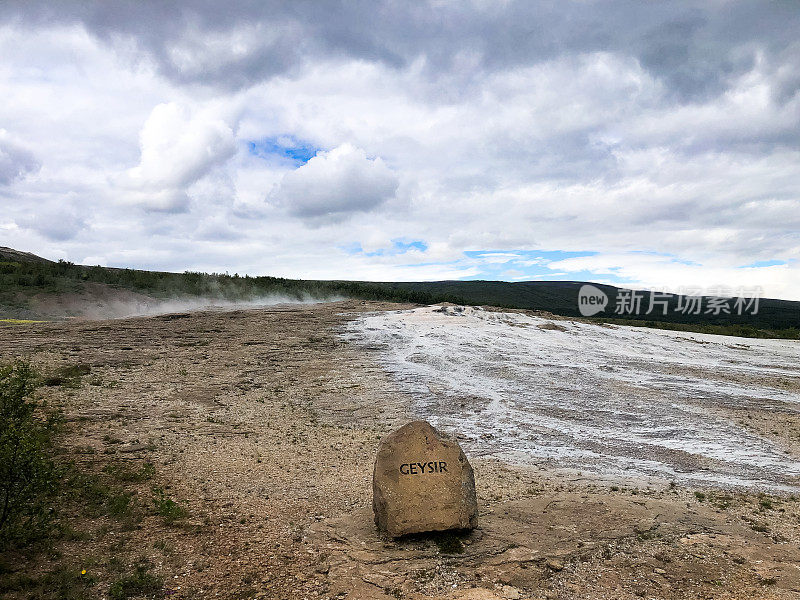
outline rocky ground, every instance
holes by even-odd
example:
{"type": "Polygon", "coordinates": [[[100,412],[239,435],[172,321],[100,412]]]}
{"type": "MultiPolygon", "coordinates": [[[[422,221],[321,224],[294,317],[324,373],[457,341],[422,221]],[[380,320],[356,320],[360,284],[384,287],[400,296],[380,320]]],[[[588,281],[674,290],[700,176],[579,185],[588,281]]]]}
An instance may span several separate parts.
{"type": "MultiPolygon", "coordinates": [[[[538,598],[791,598],[800,596],[800,504],[793,496],[766,496],[659,484],[603,482],[578,473],[564,476],[539,466],[515,467],[487,457],[473,459],[479,502],[479,528],[472,532],[392,540],[381,537],[371,522],[371,477],[378,439],[413,416],[411,400],[385,373],[369,349],[344,343],[338,335],[347,321],[364,312],[400,308],[376,303],[345,302],[243,311],[190,313],[107,321],[0,326],[0,360],[28,358],[44,373],[78,373],[69,380],[52,379],[37,394],[64,411],[68,426],[61,442],[80,473],[91,474],[126,498],[123,509],[86,512],[83,491],[61,498],[62,511],[73,515],[71,534],[61,536],[51,551],[4,557],[0,588],[7,598],[51,597],[288,598],[443,598],[451,599],[538,598]],[[72,595],[46,595],[60,585],[72,595]]],[[[797,438],[797,423],[778,415],[769,426],[774,440],[797,438]]]]}

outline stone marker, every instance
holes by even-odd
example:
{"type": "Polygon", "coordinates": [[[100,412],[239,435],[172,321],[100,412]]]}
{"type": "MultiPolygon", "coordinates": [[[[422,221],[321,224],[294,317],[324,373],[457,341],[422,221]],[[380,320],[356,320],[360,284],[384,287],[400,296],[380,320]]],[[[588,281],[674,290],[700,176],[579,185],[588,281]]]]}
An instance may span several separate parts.
{"type": "Polygon", "coordinates": [[[473,470],[458,443],[440,433],[425,421],[414,421],[383,438],[378,447],[373,480],[373,507],[376,525],[393,537],[422,532],[474,528],[477,522],[477,506],[473,470]]]}

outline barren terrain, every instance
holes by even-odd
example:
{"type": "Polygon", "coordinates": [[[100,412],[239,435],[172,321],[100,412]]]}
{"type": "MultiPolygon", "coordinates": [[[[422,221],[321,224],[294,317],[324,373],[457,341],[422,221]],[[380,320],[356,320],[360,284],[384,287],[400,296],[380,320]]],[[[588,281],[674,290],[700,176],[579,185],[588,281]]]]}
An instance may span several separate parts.
{"type": "MultiPolygon", "coordinates": [[[[443,430],[459,435],[457,413],[430,400],[456,397],[437,372],[404,371],[387,353],[387,339],[370,340],[363,325],[371,318],[398,320],[413,307],[355,301],[249,310],[185,313],[120,320],[0,326],[0,359],[28,358],[45,374],[66,366],[85,365],[77,385],[49,385],[37,393],[64,411],[69,425],[62,441],[81,470],[93,473],[131,472],[152,462],[153,478],[125,478],[137,516],[123,522],[111,515],[84,516],[66,496],[64,510],[76,510],[75,534],[61,538],[56,552],[15,558],[10,577],[35,576],[60,568],[85,574],[85,597],[108,597],[109,586],[143,563],[165,583],[160,594],[172,598],[787,598],[800,597],[800,508],[792,492],[800,431],[797,414],[778,396],[779,406],[749,402],[694,403],[694,411],[713,413],[714,432],[732,432],[774,461],[721,469],[718,458],[707,471],[736,478],[734,487],[712,477],[705,484],[679,475],[671,454],[659,462],[673,470],[625,471],[626,452],[609,452],[599,443],[592,448],[618,469],[581,469],[577,462],[536,454],[537,444],[512,449],[528,452],[524,461],[480,437],[475,420],[465,420],[464,445],[475,469],[479,506],[479,529],[467,534],[426,536],[397,540],[382,539],[371,522],[371,477],[375,448],[381,436],[413,417],[432,418],[443,430]],[[187,509],[173,519],[152,511],[154,490],[161,490],[187,509]],[[432,384],[427,396],[419,394],[420,381],[432,384]]],[[[706,364],[694,364],[693,389],[736,386],[738,398],[783,385],[787,394],[796,394],[797,371],[790,364],[774,377],[742,366],[729,374],[706,364]]],[[[644,415],[661,390],[673,395],[681,377],[643,386],[650,391],[635,406],[644,415]]],[[[479,388],[464,388],[458,409],[487,404],[479,388]]],[[[587,380],[586,372],[560,377],[554,366],[548,373],[553,385],[587,380]]],[[[541,333],[555,336],[576,325],[553,320],[541,333]]],[[[412,341],[400,322],[394,348],[402,350],[412,341]]],[[[686,407],[659,404],[663,414],[685,416],[686,407]]],[[[571,353],[589,351],[576,336],[565,346],[571,353]]],[[[12,589],[8,598],[30,597],[12,589]]]]}
{"type": "Polygon", "coordinates": [[[800,467],[794,442],[774,442],[740,416],[766,412],[794,422],[800,414],[800,344],[793,340],[750,339],[599,324],[549,316],[488,310],[478,307],[446,306],[382,312],[350,321],[346,338],[374,352],[403,388],[415,396],[415,410],[448,430],[457,431],[472,455],[490,455],[516,463],[548,463],[554,468],[587,471],[616,478],[633,477],[769,491],[800,491],[800,467]]]}

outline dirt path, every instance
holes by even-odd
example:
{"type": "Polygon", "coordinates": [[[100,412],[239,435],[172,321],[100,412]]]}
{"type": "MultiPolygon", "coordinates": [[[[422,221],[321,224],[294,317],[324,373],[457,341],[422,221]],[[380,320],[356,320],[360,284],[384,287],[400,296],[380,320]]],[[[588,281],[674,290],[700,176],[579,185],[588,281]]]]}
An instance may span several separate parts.
{"type": "Polygon", "coordinates": [[[799,503],[787,498],[702,492],[680,488],[617,487],[581,476],[560,476],[536,467],[514,468],[490,459],[474,460],[480,507],[480,528],[467,536],[433,536],[397,541],[382,539],[371,524],[371,467],[378,439],[410,417],[411,399],[397,389],[369,351],[342,342],[336,334],[357,312],[403,308],[374,303],[340,303],[253,311],[211,312],[111,321],[0,327],[0,358],[28,357],[45,373],[66,365],[86,364],[91,368],[78,387],[43,387],[42,396],[65,411],[70,427],[65,443],[80,466],[98,473],[108,464],[154,464],[154,480],[130,486],[144,508],[155,486],[186,505],[189,514],[171,523],[145,510],[131,527],[116,527],[107,516],[82,521],[82,535],[60,541],[61,557],[39,556],[20,568],[35,575],[64,564],[73,569],[88,563],[93,577],[84,597],[106,597],[110,585],[144,558],[164,581],[164,593],[171,598],[787,598],[800,596],[799,503]]]}

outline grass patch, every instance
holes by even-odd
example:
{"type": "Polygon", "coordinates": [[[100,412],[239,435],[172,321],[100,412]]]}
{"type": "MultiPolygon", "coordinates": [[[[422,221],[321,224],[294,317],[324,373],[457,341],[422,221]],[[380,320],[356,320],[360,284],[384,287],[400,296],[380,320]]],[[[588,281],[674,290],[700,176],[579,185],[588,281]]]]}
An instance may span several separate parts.
{"type": "Polygon", "coordinates": [[[759,506],[762,511],[765,510],[770,510],[774,509],[773,501],[769,498],[763,497],[759,500],[759,506]]]}
{"type": "Polygon", "coordinates": [[[115,479],[122,482],[126,482],[139,483],[148,481],[154,477],[155,473],[155,466],[151,463],[147,462],[137,468],[131,468],[130,466],[117,463],[110,463],[102,470],[106,473],[110,475],[115,479]]]}
{"type": "Polygon", "coordinates": [[[4,318],[0,319],[0,323],[10,324],[15,325],[23,325],[37,323],[42,323],[47,321],[27,319],[20,319],[4,318]]]}
{"type": "Polygon", "coordinates": [[[174,553],[175,549],[174,546],[165,539],[160,539],[153,542],[153,547],[161,552],[166,555],[170,555],[174,553]]]}
{"type": "Polygon", "coordinates": [[[59,600],[84,600],[91,597],[90,590],[96,583],[95,577],[74,566],[60,566],[38,577],[32,577],[25,574],[14,574],[7,577],[0,577],[0,594],[14,592],[23,592],[27,598],[33,600],[42,600],[46,599],[59,600]]]}
{"type": "Polygon", "coordinates": [[[65,479],[65,489],[69,490],[72,496],[80,500],[82,512],[87,516],[92,517],[109,516],[121,522],[125,529],[131,529],[142,520],[142,512],[136,499],[136,493],[127,491],[118,485],[105,483],[98,474],[78,471],[73,464],[69,466],[68,475],[65,479]]]}
{"type": "Polygon", "coordinates": [[[166,524],[171,524],[187,516],[189,512],[185,507],[168,497],[163,488],[158,487],[154,487],[152,491],[153,493],[153,503],[157,514],[161,516],[166,524]]]}
{"type": "Polygon", "coordinates": [[[765,326],[760,324],[744,323],[694,323],[659,321],[630,318],[626,319],[616,318],[595,317],[590,320],[611,324],[636,327],[643,327],[675,331],[702,333],[718,335],[751,338],[776,339],[800,339],[800,328],[794,321],[788,320],[784,323],[765,326]]]}
{"type": "Polygon", "coordinates": [[[711,500],[716,508],[723,510],[727,510],[731,505],[733,500],[731,496],[725,495],[715,495],[711,500]]]}
{"type": "Polygon", "coordinates": [[[33,398],[34,391],[39,382],[37,374],[29,364],[20,362],[0,367],[0,549],[10,546],[23,546],[32,541],[48,535],[53,528],[54,520],[50,501],[56,493],[59,473],[52,459],[52,438],[61,420],[55,413],[45,414],[42,407],[33,398]]]}
{"type": "Polygon", "coordinates": [[[162,596],[163,586],[163,579],[151,573],[152,565],[146,560],[140,560],[135,566],[133,572],[124,576],[111,584],[109,591],[109,597],[113,600],[127,600],[128,598],[141,596],[158,597],[162,596]]]}
{"type": "Polygon", "coordinates": [[[134,494],[122,491],[110,495],[106,503],[109,515],[119,519],[128,517],[132,511],[133,505],[132,499],[134,494]]]}
{"type": "MultiPolygon", "coordinates": [[[[146,513],[151,513],[149,491],[140,489],[157,475],[153,463],[135,460],[111,462],[80,449],[60,447],[57,434],[63,430],[63,419],[35,397],[36,388],[45,382],[28,363],[16,362],[0,368],[0,597],[34,600],[79,600],[104,597],[110,600],[133,598],[154,598],[163,596],[163,581],[145,560],[132,561],[139,553],[128,531],[139,527],[146,513]],[[87,541],[104,554],[101,561],[85,555],[87,541]]],[[[153,506],[167,525],[187,515],[187,509],[173,500],[160,488],[153,488],[153,506]]],[[[88,373],[88,367],[74,365],[57,370],[58,376],[76,380],[88,373]]],[[[164,539],[154,546],[166,557],[175,549],[164,539]]]]}
{"type": "Polygon", "coordinates": [[[43,383],[47,386],[59,386],[71,388],[79,388],[81,384],[81,376],[88,375],[91,371],[91,367],[86,364],[78,364],[76,365],[69,365],[60,367],[44,378],[43,383]]]}

